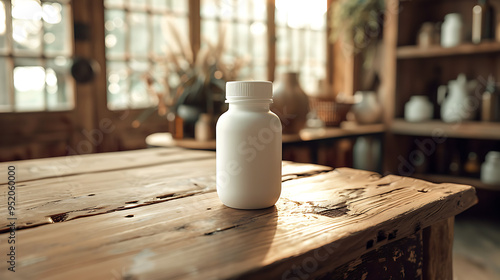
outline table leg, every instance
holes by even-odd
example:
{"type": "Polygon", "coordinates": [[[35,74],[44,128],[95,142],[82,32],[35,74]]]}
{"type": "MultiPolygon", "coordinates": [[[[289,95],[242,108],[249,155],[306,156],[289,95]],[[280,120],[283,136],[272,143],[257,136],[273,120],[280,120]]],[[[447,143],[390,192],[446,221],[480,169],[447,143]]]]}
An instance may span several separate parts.
{"type": "Polygon", "coordinates": [[[454,217],[450,217],[424,229],[423,233],[424,251],[424,263],[423,270],[424,268],[423,279],[426,280],[453,280],[452,269],[452,260],[453,238],[454,217]]]}

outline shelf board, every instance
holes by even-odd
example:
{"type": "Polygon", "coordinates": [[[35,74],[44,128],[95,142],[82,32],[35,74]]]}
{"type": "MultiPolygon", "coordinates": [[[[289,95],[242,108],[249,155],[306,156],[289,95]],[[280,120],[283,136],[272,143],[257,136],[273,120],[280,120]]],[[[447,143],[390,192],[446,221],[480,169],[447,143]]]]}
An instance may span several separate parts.
{"type": "MultiPolygon", "coordinates": [[[[343,122],[341,127],[329,127],[321,129],[303,129],[299,134],[287,135],[286,134],[282,136],[282,141],[284,144],[293,143],[297,143],[313,141],[329,140],[352,137],[364,136],[384,133],[386,131],[384,124],[379,124],[359,125],[349,122],[343,122]]],[[[170,133],[155,133],[150,135],[146,139],[147,145],[151,147],[179,147],[191,149],[210,150],[216,150],[216,143],[215,139],[206,141],[198,141],[192,138],[182,139],[174,139],[170,133]]]]}
{"type": "Polygon", "coordinates": [[[389,130],[395,134],[419,136],[432,136],[457,138],[478,139],[483,139],[500,140],[500,122],[473,122],[475,121],[463,122],[447,123],[437,120],[422,122],[408,122],[402,119],[394,119],[389,130]]]}
{"type": "Polygon", "coordinates": [[[436,183],[452,183],[468,185],[472,186],[476,188],[494,191],[500,191],[500,185],[495,185],[487,184],[483,182],[476,178],[465,177],[457,176],[446,175],[430,174],[413,174],[412,177],[436,183]]]}
{"type": "Polygon", "coordinates": [[[478,44],[466,43],[453,47],[448,48],[444,48],[438,45],[432,46],[426,48],[417,46],[402,46],[397,48],[396,54],[398,59],[424,58],[439,57],[449,56],[464,55],[469,55],[483,53],[491,53],[500,52],[500,42],[485,42],[478,44]]]}
{"type": "Polygon", "coordinates": [[[345,121],[347,122],[342,122],[340,127],[328,127],[321,129],[304,129],[297,135],[282,135],[282,143],[295,143],[304,142],[325,140],[329,140],[352,137],[356,137],[377,134],[381,134],[385,132],[385,128],[384,124],[375,124],[359,125],[355,123],[345,121]]]}

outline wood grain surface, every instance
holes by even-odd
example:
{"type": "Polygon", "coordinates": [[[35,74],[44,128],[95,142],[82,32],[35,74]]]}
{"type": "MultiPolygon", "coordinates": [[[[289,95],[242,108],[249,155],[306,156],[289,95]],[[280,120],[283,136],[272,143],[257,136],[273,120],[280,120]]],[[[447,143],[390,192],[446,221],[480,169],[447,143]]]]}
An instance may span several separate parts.
{"type": "MultiPolygon", "coordinates": [[[[77,159],[59,158],[6,163],[16,166],[18,207],[17,212],[17,262],[15,275],[8,271],[5,253],[0,264],[0,279],[66,279],[151,279],[225,279],[230,278],[253,279],[303,279],[320,276],[382,246],[421,232],[425,228],[459,213],[476,203],[475,190],[470,186],[451,184],[434,184],[415,179],[389,175],[384,177],[375,173],[346,168],[332,169],[323,166],[283,162],[282,196],[274,208],[249,211],[232,209],[221,205],[215,190],[215,153],[158,148],[140,151],[82,156],[77,165],[63,169],[64,162],[77,159]],[[43,168],[49,172],[32,172],[43,168]]],[[[0,244],[6,247],[9,231],[8,224],[3,218],[0,244]]],[[[6,209],[6,192],[2,192],[0,207],[6,209]]]]}

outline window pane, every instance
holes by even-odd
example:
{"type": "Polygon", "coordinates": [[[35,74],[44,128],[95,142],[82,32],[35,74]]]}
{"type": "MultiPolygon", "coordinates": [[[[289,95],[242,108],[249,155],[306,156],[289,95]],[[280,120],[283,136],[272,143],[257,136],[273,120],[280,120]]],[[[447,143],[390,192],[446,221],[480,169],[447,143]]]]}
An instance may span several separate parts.
{"type": "Polygon", "coordinates": [[[126,62],[107,61],[107,82],[108,94],[107,96],[108,108],[115,110],[122,109],[127,109],[129,101],[128,94],[128,72],[126,62]]]}
{"type": "Polygon", "coordinates": [[[155,91],[161,92],[165,92],[166,90],[167,84],[173,88],[177,87],[179,84],[179,79],[177,75],[167,75],[167,69],[165,65],[161,64],[154,64],[152,67],[151,75],[153,78],[155,82],[153,85],[155,91]]]}
{"type": "Polygon", "coordinates": [[[265,64],[267,61],[267,49],[268,51],[267,44],[267,26],[262,22],[254,22],[250,27],[251,34],[252,38],[251,43],[252,41],[252,59],[253,63],[265,64]]]}
{"type": "Polygon", "coordinates": [[[74,98],[72,80],[70,77],[70,68],[71,64],[70,60],[63,57],[57,57],[57,58],[48,60],[46,64],[46,85],[48,110],[52,111],[61,110],[69,110],[74,108],[74,103],[73,96],[74,98]]]}
{"type": "Polygon", "coordinates": [[[254,20],[265,21],[267,17],[267,13],[266,0],[252,0],[254,1],[250,1],[250,3],[253,7],[253,18],[254,20]]]}
{"type": "Polygon", "coordinates": [[[172,26],[176,31],[178,35],[178,39],[177,39],[166,23],[163,27],[164,31],[167,36],[166,41],[166,46],[169,50],[171,52],[178,54],[182,53],[189,48],[189,41],[188,34],[189,34],[187,22],[184,18],[175,17],[168,20],[172,26]],[[185,46],[180,49],[178,40],[180,41],[181,46],[185,46]]]}
{"type": "Polygon", "coordinates": [[[129,16],[130,32],[130,36],[129,40],[130,44],[130,53],[132,56],[147,57],[149,46],[149,32],[147,22],[147,13],[130,13],[129,16]]]}
{"type": "MultiPolygon", "coordinates": [[[[151,8],[156,11],[160,11],[163,12],[167,10],[168,10],[169,6],[170,6],[169,3],[170,2],[172,1],[164,0],[151,0],[151,8]]],[[[183,2],[188,2],[186,1],[180,1],[183,2]]]]}
{"type": "Polygon", "coordinates": [[[249,20],[251,15],[252,15],[252,10],[249,9],[249,0],[237,0],[236,2],[236,6],[235,6],[237,10],[237,17],[239,21],[247,21],[249,20]]]}
{"type": "Polygon", "coordinates": [[[311,92],[316,90],[317,86],[317,80],[325,77],[326,67],[326,15],[327,1],[323,0],[311,0],[305,5],[301,0],[275,0],[276,9],[275,22],[277,26],[277,65],[275,74],[279,77],[281,73],[290,71],[299,72],[300,81],[302,86],[306,92],[311,92]]]}
{"type": "Polygon", "coordinates": [[[171,7],[174,12],[178,14],[187,15],[188,13],[188,2],[190,1],[185,1],[171,0],[170,3],[171,3],[171,7]]]}
{"type": "Polygon", "coordinates": [[[224,49],[225,51],[222,56],[224,62],[229,63],[233,60],[235,56],[239,54],[238,49],[237,41],[236,41],[238,37],[236,24],[227,22],[225,22],[220,25],[218,32],[225,32],[225,38],[224,49]]]}
{"type": "Polygon", "coordinates": [[[38,60],[32,59],[15,59],[15,64],[13,74],[15,93],[15,97],[16,111],[41,111],[45,109],[45,78],[46,74],[44,69],[38,60]]]}
{"type": "Polygon", "coordinates": [[[7,34],[6,25],[6,6],[4,2],[2,1],[0,1],[0,53],[3,53],[6,49],[6,32],[7,34]]]}
{"type": "Polygon", "coordinates": [[[168,80],[177,75],[166,75],[166,65],[160,65],[166,61],[166,53],[174,53],[181,56],[189,47],[188,8],[189,1],[159,0],[132,0],[124,2],[130,4],[128,9],[122,8],[113,10],[109,9],[105,10],[106,16],[106,49],[108,84],[107,90],[108,102],[108,109],[117,110],[129,108],[142,108],[156,106],[158,98],[153,91],[165,91],[164,86],[168,80]],[[151,75],[155,78],[154,90],[149,89],[145,81],[146,75],[151,75]],[[157,70],[163,67],[163,71],[157,70]],[[172,29],[177,33],[173,34],[172,29]]]}
{"type": "Polygon", "coordinates": [[[12,70],[10,69],[12,68],[8,67],[7,61],[4,57],[0,57],[0,111],[10,111],[11,109],[10,102],[11,104],[9,93],[10,92],[9,87],[9,78],[8,73],[12,70]]]}
{"type": "Polygon", "coordinates": [[[262,67],[255,70],[256,65],[266,65],[268,59],[267,44],[267,27],[266,22],[267,14],[266,10],[267,0],[203,0],[201,3],[201,25],[202,47],[207,47],[205,42],[208,41],[211,45],[215,45],[224,37],[224,51],[222,54],[222,60],[230,69],[237,58],[246,60],[248,62],[240,70],[238,77],[240,79],[254,79],[258,76],[267,80],[267,67],[262,67]]]}
{"type": "MultiPolygon", "coordinates": [[[[245,23],[237,23],[235,32],[232,34],[235,34],[237,44],[232,45],[232,44],[227,45],[233,50],[233,51],[239,55],[250,54],[249,45],[249,25],[245,23]]],[[[258,43],[256,42],[254,41],[254,43],[258,43]]]]}
{"type": "Polygon", "coordinates": [[[254,71],[252,75],[255,80],[267,80],[267,66],[265,65],[258,65],[254,66],[254,71]]]}
{"type": "Polygon", "coordinates": [[[45,45],[45,53],[50,54],[69,55],[71,52],[70,39],[70,9],[68,5],[62,5],[58,3],[53,3],[47,2],[43,4],[43,16],[45,33],[43,37],[45,45]]]}
{"type": "Polygon", "coordinates": [[[130,78],[131,86],[130,90],[131,98],[131,108],[142,108],[149,107],[155,104],[155,97],[149,92],[145,82],[145,75],[149,69],[149,65],[147,61],[131,61],[130,66],[132,70],[132,74],[130,78]]]}
{"type": "Polygon", "coordinates": [[[41,54],[41,45],[43,33],[43,28],[42,17],[43,13],[41,5],[36,0],[14,0],[12,3],[12,24],[13,32],[12,36],[14,41],[14,51],[20,53],[41,54]]]}
{"type": "Polygon", "coordinates": [[[283,2],[285,2],[282,0],[276,0],[275,20],[275,24],[278,26],[286,26],[287,22],[287,16],[286,7],[283,2]]]}
{"type": "Polygon", "coordinates": [[[216,0],[201,0],[200,15],[203,18],[214,18],[218,16],[219,8],[216,4],[216,0]]]}
{"type": "Polygon", "coordinates": [[[130,9],[135,10],[142,10],[146,9],[146,1],[142,0],[129,0],[129,5],[130,9]]]}
{"type": "Polygon", "coordinates": [[[206,43],[204,42],[207,41],[214,45],[215,45],[219,38],[219,25],[217,21],[208,19],[207,20],[203,20],[203,22],[201,26],[201,29],[202,43],[206,43]]]}
{"type": "Polygon", "coordinates": [[[161,56],[164,56],[166,53],[166,39],[164,35],[166,27],[166,21],[167,17],[163,15],[153,15],[153,49],[154,54],[161,56]]]}
{"type": "Polygon", "coordinates": [[[276,30],[277,39],[276,46],[277,49],[276,52],[279,63],[279,64],[288,65],[291,55],[290,50],[291,52],[291,48],[289,48],[290,42],[287,41],[291,38],[289,38],[288,33],[288,29],[283,27],[277,27],[276,30]]]}
{"type": "Polygon", "coordinates": [[[291,46],[294,46],[292,47],[288,46],[291,50],[291,56],[292,62],[291,67],[292,67],[291,71],[297,71],[300,66],[302,61],[304,58],[305,41],[302,30],[294,29],[292,29],[291,32],[291,46]]]}
{"type": "Polygon", "coordinates": [[[125,20],[125,12],[120,10],[105,10],[105,16],[106,20],[105,23],[106,35],[105,39],[106,51],[106,55],[112,57],[121,57],[125,56],[125,37],[127,27],[125,20]]]}
{"type": "Polygon", "coordinates": [[[51,0],[47,1],[31,0],[16,0],[8,1],[0,0],[0,111],[43,111],[66,110],[74,108],[74,86],[68,71],[72,54],[72,28],[70,0],[51,0]]]}
{"type": "Polygon", "coordinates": [[[125,5],[125,1],[127,0],[104,0],[105,7],[109,8],[113,7],[118,8],[123,8],[125,5]]]}

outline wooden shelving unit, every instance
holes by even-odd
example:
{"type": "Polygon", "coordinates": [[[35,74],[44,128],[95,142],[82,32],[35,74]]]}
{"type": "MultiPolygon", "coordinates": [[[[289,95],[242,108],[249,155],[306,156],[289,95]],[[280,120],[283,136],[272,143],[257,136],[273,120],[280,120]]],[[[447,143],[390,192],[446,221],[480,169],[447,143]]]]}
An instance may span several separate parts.
{"type": "Polygon", "coordinates": [[[433,174],[414,174],[413,177],[436,183],[454,183],[474,186],[474,187],[487,190],[500,192],[500,185],[495,185],[487,184],[476,178],[465,177],[459,176],[439,175],[433,174]]]}
{"type": "MultiPolygon", "coordinates": [[[[462,73],[468,78],[480,81],[476,92],[479,102],[484,88],[484,82],[490,74],[496,81],[500,81],[500,43],[492,39],[476,44],[470,42],[472,15],[472,9],[477,2],[465,0],[412,1],[386,0],[387,9],[383,33],[386,50],[384,59],[383,100],[385,108],[384,119],[388,128],[384,152],[384,172],[399,173],[402,160],[410,163],[415,152],[423,149],[417,144],[436,135],[447,138],[442,142],[434,142],[433,151],[425,154],[425,164],[414,172],[436,175],[413,175],[433,182],[452,182],[466,184],[485,189],[497,189],[497,186],[488,186],[477,179],[452,176],[452,167],[462,171],[471,154],[477,157],[476,161],[482,163],[490,150],[500,150],[500,123],[472,121],[453,123],[445,123],[438,118],[440,108],[437,102],[437,88],[441,85],[445,85],[462,73]],[[464,43],[454,47],[444,48],[438,45],[422,48],[416,45],[418,31],[424,22],[440,23],[448,13],[457,13],[462,14],[464,43]],[[413,95],[425,95],[435,104],[435,120],[416,123],[408,122],[403,119],[405,105],[413,95]]],[[[418,164],[414,164],[415,170],[418,164]]]]}
{"type": "Polygon", "coordinates": [[[483,139],[500,140],[500,123],[490,122],[467,122],[447,123],[437,120],[416,123],[408,122],[403,119],[396,119],[391,123],[390,131],[396,134],[419,136],[434,136],[436,132],[447,137],[471,139],[483,139]]]}
{"type": "Polygon", "coordinates": [[[407,46],[401,46],[397,48],[396,55],[398,59],[430,58],[439,57],[465,55],[486,54],[491,53],[500,52],[500,42],[484,42],[479,44],[465,43],[455,47],[445,48],[438,45],[434,45],[427,48],[423,48],[418,46],[411,45],[407,46]]]}

